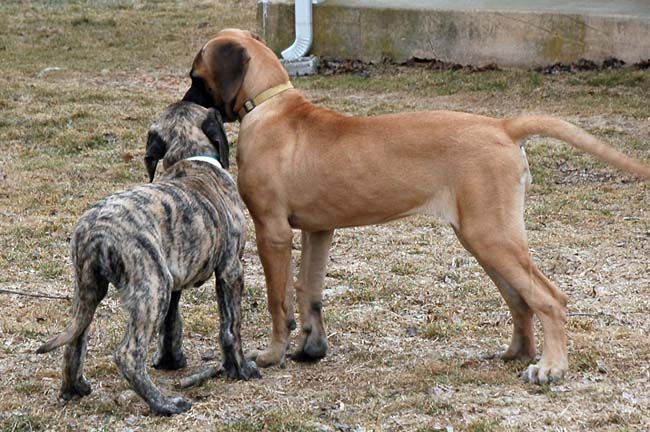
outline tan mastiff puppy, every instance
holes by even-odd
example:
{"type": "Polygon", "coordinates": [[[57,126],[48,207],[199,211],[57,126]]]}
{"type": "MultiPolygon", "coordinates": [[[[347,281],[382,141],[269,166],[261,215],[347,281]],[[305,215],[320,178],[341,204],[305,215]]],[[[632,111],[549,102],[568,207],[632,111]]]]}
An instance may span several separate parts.
{"type": "Polygon", "coordinates": [[[296,326],[293,319],[291,251],[292,229],[302,229],[302,258],[296,287],[302,333],[295,359],[314,360],[324,357],[328,346],[322,316],[321,294],[333,229],[381,223],[416,214],[435,215],[451,225],[465,248],[472,253],[496,285],[512,313],[514,329],[510,346],[502,355],[502,359],[534,359],[536,354],[532,318],[535,313],[541,322],[544,335],[543,353],[536,364],[531,364],[522,376],[527,381],[542,383],[559,380],[567,369],[566,296],[541,272],[530,257],[524,225],[524,194],[530,179],[526,157],[518,141],[535,133],[555,137],[623,170],[649,178],[650,168],[603,144],[582,129],[554,117],[534,116],[500,119],[448,111],[416,112],[365,117],[349,117],[311,104],[298,90],[290,88],[289,77],[272,51],[249,31],[226,29],[204,45],[193,62],[191,73],[192,84],[184,99],[208,106],[216,106],[228,121],[241,120],[237,153],[239,190],[254,220],[257,244],[266,279],[269,310],[274,323],[269,349],[251,354],[261,367],[283,362],[290,332],[296,326]]]}

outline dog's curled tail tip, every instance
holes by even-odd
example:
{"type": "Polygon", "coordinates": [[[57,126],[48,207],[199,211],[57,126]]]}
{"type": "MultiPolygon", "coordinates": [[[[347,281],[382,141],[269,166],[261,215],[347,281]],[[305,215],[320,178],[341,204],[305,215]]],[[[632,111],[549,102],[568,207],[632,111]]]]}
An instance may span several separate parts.
{"type": "Polygon", "coordinates": [[[48,344],[43,344],[45,345],[41,345],[35,352],[37,354],[43,354],[48,352],[52,350],[54,348],[49,347],[48,344]]]}
{"type": "Polygon", "coordinates": [[[35,352],[37,354],[41,354],[49,352],[53,350],[69,343],[76,337],[78,337],[75,332],[70,329],[58,335],[39,347],[35,352]]]}
{"type": "Polygon", "coordinates": [[[64,331],[51,339],[37,349],[35,353],[39,354],[46,353],[67,344],[80,337],[90,324],[92,320],[94,310],[80,308],[76,311],[72,320],[64,330],[64,331]]]}
{"type": "Polygon", "coordinates": [[[51,351],[57,348],[65,343],[66,342],[59,344],[57,340],[59,337],[58,335],[57,337],[40,346],[35,352],[37,354],[43,354],[51,351]]]}

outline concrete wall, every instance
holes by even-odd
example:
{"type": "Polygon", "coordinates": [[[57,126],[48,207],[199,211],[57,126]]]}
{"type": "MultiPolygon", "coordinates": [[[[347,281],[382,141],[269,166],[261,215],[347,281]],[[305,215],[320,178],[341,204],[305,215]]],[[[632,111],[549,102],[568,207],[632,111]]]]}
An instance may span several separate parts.
{"type": "MultiPolygon", "coordinates": [[[[313,8],[314,24],[314,42],[311,53],[320,56],[377,62],[387,58],[400,63],[414,57],[464,64],[482,65],[495,62],[500,65],[528,67],[552,64],[558,62],[570,63],[583,58],[598,62],[613,56],[630,64],[650,58],[650,14],[643,10],[637,16],[612,13],[585,13],[547,10],[543,11],[507,10],[503,11],[470,9],[444,10],[429,7],[434,1],[419,1],[414,2],[358,0],[322,0],[313,8]],[[399,3],[408,3],[407,7],[399,8],[399,3]]],[[[278,53],[292,43],[294,37],[293,22],[293,2],[284,0],[272,0],[258,3],[258,32],[264,37],[271,48],[278,53]]]]}

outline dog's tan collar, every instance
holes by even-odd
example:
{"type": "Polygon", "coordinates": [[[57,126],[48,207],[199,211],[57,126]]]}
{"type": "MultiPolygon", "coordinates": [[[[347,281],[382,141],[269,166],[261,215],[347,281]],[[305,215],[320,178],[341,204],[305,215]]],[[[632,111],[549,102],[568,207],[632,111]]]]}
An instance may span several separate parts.
{"type": "Polygon", "coordinates": [[[238,112],[239,118],[241,122],[245,115],[251,111],[257,106],[268,100],[273,97],[285,91],[293,88],[293,84],[289,81],[282,84],[273,87],[264,91],[252,99],[247,99],[244,103],[242,107],[238,112]]]}

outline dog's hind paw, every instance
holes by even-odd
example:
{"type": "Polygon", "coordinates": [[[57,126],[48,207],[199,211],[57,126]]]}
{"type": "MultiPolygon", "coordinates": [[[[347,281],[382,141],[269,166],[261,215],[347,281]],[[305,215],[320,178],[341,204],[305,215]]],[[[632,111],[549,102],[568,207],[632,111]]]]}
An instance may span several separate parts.
{"type": "Polygon", "coordinates": [[[512,353],[508,351],[504,351],[502,352],[494,352],[486,353],[479,355],[479,360],[485,360],[489,361],[494,360],[501,360],[505,362],[514,362],[529,363],[535,359],[535,353],[512,353]]]}
{"type": "Polygon", "coordinates": [[[182,413],[188,411],[192,406],[191,402],[181,397],[171,397],[165,399],[163,403],[155,405],[151,405],[151,409],[154,414],[164,416],[169,416],[182,413]]]}
{"type": "Polygon", "coordinates": [[[561,381],[566,370],[567,369],[541,366],[539,364],[532,364],[521,374],[521,378],[527,383],[532,383],[540,385],[557,383],[561,381]]]}
{"type": "Polygon", "coordinates": [[[247,361],[243,361],[241,366],[238,366],[232,363],[226,364],[223,365],[224,372],[227,377],[233,379],[246,380],[258,378],[262,376],[255,362],[253,361],[247,361]]]}
{"type": "Polygon", "coordinates": [[[176,353],[167,352],[163,354],[157,353],[152,364],[153,367],[157,369],[168,370],[178,370],[183,368],[187,365],[187,361],[185,356],[182,352],[176,353]]]}
{"type": "Polygon", "coordinates": [[[92,391],[91,385],[84,378],[80,378],[77,382],[71,385],[63,385],[60,391],[59,396],[62,400],[68,401],[76,399],[89,395],[92,391]]]}

